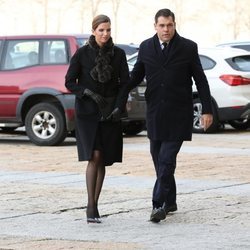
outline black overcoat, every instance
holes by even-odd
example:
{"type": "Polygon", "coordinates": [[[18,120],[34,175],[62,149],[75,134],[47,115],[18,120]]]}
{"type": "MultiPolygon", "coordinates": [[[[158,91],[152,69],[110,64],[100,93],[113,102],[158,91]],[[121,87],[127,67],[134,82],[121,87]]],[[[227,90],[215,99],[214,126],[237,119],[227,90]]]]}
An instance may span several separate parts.
{"type": "Polygon", "coordinates": [[[196,85],[202,103],[203,113],[212,113],[211,98],[208,82],[201,65],[198,53],[197,44],[190,40],[184,38],[175,33],[168,46],[168,54],[164,55],[157,35],[142,42],[139,49],[138,58],[131,75],[131,80],[127,88],[127,92],[141,82],[146,75],[147,86],[145,93],[145,97],[147,105],[147,119],[146,124],[149,139],[155,140],[176,141],[191,140],[192,136],[193,118],[193,104],[192,89],[193,79],[196,85]]]}
{"type": "MultiPolygon", "coordinates": [[[[121,99],[118,97],[121,86],[128,83],[129,75],[128,67],[125,52],[121,49],[115,46],[114,47],[114,55],[111,59],[111,63],[110,64],[113,68],[111,80],[106,83],[100,83],[96,81],[91,77],[90,72],[96,64],[95,59],[97,55],[97,51],[88,45],[85,45],[77,50],[71,59],[70,64],[65,79],[65,84],[66,88],[76,95],[75,104],[76,128],[76,134],[78,154],[79,161],[82,161],[91,159],[97,128],[101,117],[97,104],[90,98],[82,94],[85,89],[87,88],[105,97],[110,97],[117,96],[115,107],[121,107],[121,99]]],[[[115,161],[121,161],[121,156],[119,155],[114,159],[106,159],[107,165],[111,165],[115,161]]],[[[109,154],[112,149],[105,148],[109,154]]],[[[117,128],[118,124],[113,124],[114,128],[117,128]]],[[[122,138],[122,132],[118,135],[122,138]]]]}

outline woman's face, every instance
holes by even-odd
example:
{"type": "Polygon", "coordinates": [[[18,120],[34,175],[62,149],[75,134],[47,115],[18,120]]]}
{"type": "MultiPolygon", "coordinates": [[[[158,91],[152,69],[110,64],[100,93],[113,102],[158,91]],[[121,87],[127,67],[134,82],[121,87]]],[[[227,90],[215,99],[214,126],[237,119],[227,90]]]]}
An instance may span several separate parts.
{"type": "Polygon", "coordinates": [[[97,28],[96,29],[92,31],[92,33],[95,37],[95,39],[98,45],[101,47],[108,41],[111,36],[111,24],[108,22],[103,23],[99,24],[97,28]]]}

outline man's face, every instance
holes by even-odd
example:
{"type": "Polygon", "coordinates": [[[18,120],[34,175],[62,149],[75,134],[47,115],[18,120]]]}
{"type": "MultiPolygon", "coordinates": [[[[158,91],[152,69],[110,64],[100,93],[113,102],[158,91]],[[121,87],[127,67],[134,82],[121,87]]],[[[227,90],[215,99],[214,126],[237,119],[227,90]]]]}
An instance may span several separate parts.
{"type": "Polygon", "coordinates": [[[158,19],[157,23],[154,24],[155,28],[155,29],[160,40],[164,42],[168,42],[171,40],[175,33],[175,29],[176,25],[171,16],[167,17],[160,16],[158,19]]]}

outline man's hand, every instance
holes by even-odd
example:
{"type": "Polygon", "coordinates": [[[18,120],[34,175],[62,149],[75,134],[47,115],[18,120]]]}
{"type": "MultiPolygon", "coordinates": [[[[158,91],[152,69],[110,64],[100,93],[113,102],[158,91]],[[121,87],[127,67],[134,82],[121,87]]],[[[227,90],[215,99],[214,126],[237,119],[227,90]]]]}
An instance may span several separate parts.
{"type": "Polygon", "coordinates": [[[85,95],[89,97],[96,102],[99,108],[101,109],[105,107],[107,103],[105,99],[100,95],[86,88],[83,93],[83,95],[85,95]]]}
{"type": "Polygon", "coordinates": [[[201,118],[201,124],[203,127],[204,131],[205,131],[212,125],[213,121],[213,115],[211,114],[203,114],[201,118]]]}
{"type": "Polygon", "coordinates": [[[106,117],[107,120],[118,121],[120,120],[121,112],[119,108],[115,108],[107,118],[106,117]]]}

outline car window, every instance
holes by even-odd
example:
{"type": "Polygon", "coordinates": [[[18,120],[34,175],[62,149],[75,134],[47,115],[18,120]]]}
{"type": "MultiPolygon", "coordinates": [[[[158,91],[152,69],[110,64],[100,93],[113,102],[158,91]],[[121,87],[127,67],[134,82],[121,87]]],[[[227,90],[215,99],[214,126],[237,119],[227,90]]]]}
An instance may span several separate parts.
{"type": "MultiPolygon", "coordinates": [[[[205,70],[212,69],[216,64],[216,62],[210,58],[206,56],[202,55],[199,55],[203,70],[205,70]]],[[[129,58],[127,62],[128,62],[129,67],[131,67],[132,68],[136,62],[137,58],[137,56],[133,56],[129,58]]]]}
{"type": "Polygon", "coordinates": [[[135,45],[123,44],[115,44],[115,45],[124,50],[126,55],[129,56],[135,53],[139,50],[139,47],[135,45]]]}
{"type": "MultiPolygon", "coordinates": [[[[212,69],[216,64],[216,62],[210,58],[206,56],[200,55],[199,55],[203,70],[205,70],[212,69]]],[[[137,56],[133,56],[128,59],[128,65],[131,67],[133,67],[136,62],[137,58],[137,56]]]]}
{"type": "Polygon", "coordinates": [[[43,43],[43,58],[42,63],[47,64],[63,64],[68,63],[67,49],[66,42],[65,40],[44,40],[43,43]]]}
{"type": "Polygon", "coordinates": [[[39,42],[35,40],[27,40],[23,41],[19,40],[12,40],[7,42],[7,46],[6,53],[3,60],[3,69],[8,70],[31,66],[38,64],[38,62],[39,42]]]}
{"type": "Polygon", "coordinates": [[[245,71],[250,71],[250,55],[245,55],[247,56],[240,56],[231,58],[226,60],[231,66],[233,68],[236,70],[245,71]]]}
{"type": "Polygon", "coordinates": [[[134,66],[135,62],[136,64],[137,56],[133,56],[129,58],[128,61],[127,61],[130,66],[134,66]]]}
{"type": "Polygon", "coordinates": [[[250,44],[243,44],[245,45],[241,44],[243,45],[234,45],[231,47],[235,48],[244,49],[242,50],[250,51],[250,44]]]}
{"type": "Polygon", "coordinates": [[[79,47],[81,47],[86,44],[86,43],[88,40],[88,38],[77,38],[76,41],[77,39],[77,43],[79,47]]]}
{"type": "Polygon", "coordinates": [[[206,56],[200,55],[199,55],[203,70],[205,70],[212,69],[216,64],[216,62],[210,58],[206,56]]]}

